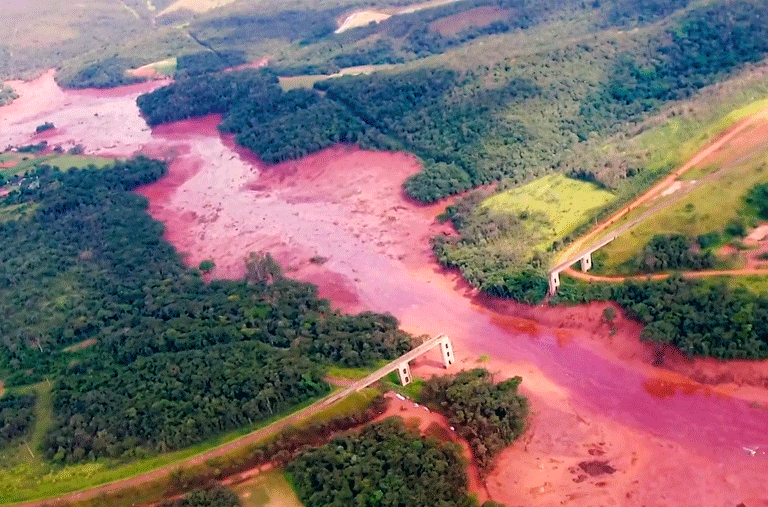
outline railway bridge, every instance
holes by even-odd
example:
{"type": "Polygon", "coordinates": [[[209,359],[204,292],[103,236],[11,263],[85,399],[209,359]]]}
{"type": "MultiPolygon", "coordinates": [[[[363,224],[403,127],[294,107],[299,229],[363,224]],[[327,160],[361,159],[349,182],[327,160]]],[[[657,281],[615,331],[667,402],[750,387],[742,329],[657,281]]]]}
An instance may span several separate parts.
{"type": "Polygon", "coordinates": [[[455,361],[451,340],[446,335],[442,334],[424,341],[425,342],[362,379],[355,382],[351,385],[319,402],[320,407],[329,405],[369,386],[380,380],[392,372],[397,371],[399,379],[402,385],[406,385],[412,383],[412,377],[410,367],[410,362],[432,350],[439,347],[443,363],[447,370],[455,361]]]}
{"type": "Polygon", "coordinates": [[[578,253],[557,265],[549,271],[548,281],[549,285],[548,295],[554,295],[560,285],[560,273],[568,268],[577,262],[580,262],[580,267],[583,272],[589,271],[592,266],[592,254],[604,246],[616,239],[621,232],[615,231],[605,236],[595,244],[590,247],[578,252],[578,253]]]}

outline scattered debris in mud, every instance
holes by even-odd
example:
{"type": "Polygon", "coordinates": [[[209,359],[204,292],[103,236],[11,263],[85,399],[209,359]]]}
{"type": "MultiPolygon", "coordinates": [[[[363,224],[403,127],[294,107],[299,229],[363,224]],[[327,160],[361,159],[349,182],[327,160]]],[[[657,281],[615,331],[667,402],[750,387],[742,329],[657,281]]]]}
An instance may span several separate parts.
{"type": "Polygon", "coordinates": [[[612,474],[617,471],[605,461],[594,460],[592,461],[584,461],[579,463],[578,466],[579,468],[588,474],[593,477],[606,474],[612,474]]]}

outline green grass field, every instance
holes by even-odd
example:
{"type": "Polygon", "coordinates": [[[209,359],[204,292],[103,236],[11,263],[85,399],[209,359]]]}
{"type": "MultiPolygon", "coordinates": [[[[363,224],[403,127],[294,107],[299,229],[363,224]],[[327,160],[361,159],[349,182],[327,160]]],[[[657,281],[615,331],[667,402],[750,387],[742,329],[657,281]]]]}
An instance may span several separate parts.
{"type": "Polygon", "coordinates": [[[497,212],[512,214],[523,217],[530,223],[529,230],[534,238],[535,248],[545,247],[554,240],[562,238],[576,227],[587,221],[601,208],[614,200],[614,195],[592,183],[569,178],[561,174],[553,174],[542,177],[522,186],[499,193],[487,199],[483,205],[497,212]]]}
{"type": "Polygon", "coordinates": [[[261,473],[255,477],[233,488],[236,494],[240,497],[243,507],[304,507],[301,503],[282,470],[270,470],[261,473]]]}

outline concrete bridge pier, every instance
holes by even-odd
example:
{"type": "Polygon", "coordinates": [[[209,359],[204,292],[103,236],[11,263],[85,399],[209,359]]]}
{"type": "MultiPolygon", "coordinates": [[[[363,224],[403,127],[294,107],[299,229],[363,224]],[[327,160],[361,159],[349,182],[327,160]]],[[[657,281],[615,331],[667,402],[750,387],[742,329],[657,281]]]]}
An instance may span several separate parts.
{"type": "Polygon", "coordinates": [[[444,365],[447,370],[450,366],[454,363],[455,359],[452,348],[452,344],[450,340],[446,335],[441,340],[439,344],[443,360],[444,365]]]}
{"type": "Polygon", "coordinates": [[[405,386],[411,383],[412,377],[410,367],[407,361],[399,364],[397,368],[398,375],[401,385],[405,386]]]}
{"type": "Polygon", "coordinates": [[[590,270],[592,266],[592,259],[591,252],[580,259],[581,267],[582,272],[586,272],[590,270]]]}
{"type": "Polygon", "coordinates": [[[560,285],[560,279],[559,272],[555,271],[549,273],[549,288],[548,292],[550,296],[554,295],[557,291],[557,290],[560,285]]]}

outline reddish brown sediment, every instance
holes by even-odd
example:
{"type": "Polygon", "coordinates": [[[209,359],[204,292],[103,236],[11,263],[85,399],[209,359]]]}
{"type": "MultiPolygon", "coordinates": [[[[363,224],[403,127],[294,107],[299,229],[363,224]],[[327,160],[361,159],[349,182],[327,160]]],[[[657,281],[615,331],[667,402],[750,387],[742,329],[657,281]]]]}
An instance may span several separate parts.
{"type": "MultiPolygon", "coordinates": [[[[559,505],[567,501],[579,505],[751,505],[768,498],[768,431],[767,389],[754,380],[765,374],[764,364],[692,360],[639,342],[640,326],[620,316],[615,319],[615,333],[602,319],[603,304],[567,308],[529,307],[477,296],[456,274],[439,269],[432,257],[428,237],[448,229],[434,220],[445,205],[419,206],[403,198],[401,182],[420,168],[417,160],[409,154],[372,152],[344,146],[328,149],[300,160],[267,167],[216,130],[217,116],[146,129],[133,104],[135,89],[123,89],[102,97],[97,91],[63,93],[57,110],[28,119],[21,111],[17,122],[1,107],[2,123],[16,129],[9,135],[4,128],[0,137],[23,145],[30,131],[18,126],[51,121],[67,133],[89,128],[87,110],[100,130],[87,149],[105,154],[114,140],[105,140],[110,131],[122,140],[117,152],[139,151],[170,160],[168,176],[139,190],[150,201],[149,212],[166,225],[165,237],[182,252],[189,266],[210,258],[217,264],[212,276],[236,279],[244,274],[243,258],[251,251],[270,251],[285,267],[287,275],[317,284],[321,295],[347,311],[390,311],[411,333],[446,333],[452,338],[460,367],[486,366],[499,378],[523,375],[522,390],[532,401],[530,428],[522,440],[503,452],[487,483],[490,497],[508,504],[559,505]],[[578,463],[593,460],[607,461],[616,472],[580,479],[578,463]],[[132,136],[121,137],[119,119],[125,118],[132,136]]],[[[439,358],[428,356],[412,364],[417,376],[443,372],[439,358]]]]}

